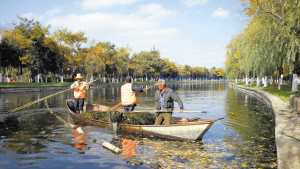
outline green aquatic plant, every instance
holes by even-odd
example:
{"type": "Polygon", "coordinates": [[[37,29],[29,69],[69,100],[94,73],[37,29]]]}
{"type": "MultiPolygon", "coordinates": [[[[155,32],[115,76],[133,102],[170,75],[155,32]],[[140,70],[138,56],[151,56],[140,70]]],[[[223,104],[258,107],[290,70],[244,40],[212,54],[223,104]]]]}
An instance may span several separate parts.
{"type": "Polygon", "coordinates": [[[84,112],[81,114],[82,116],[97,120],[101,121],[110,122],[117,122],[121,124],[125,124],[144,125],[153,125],[155,121],[155,117],[154,114],[148,112],[132,113],[125,115],[123,113],[116,111],[91,111],[87,112],[84,112]]]}

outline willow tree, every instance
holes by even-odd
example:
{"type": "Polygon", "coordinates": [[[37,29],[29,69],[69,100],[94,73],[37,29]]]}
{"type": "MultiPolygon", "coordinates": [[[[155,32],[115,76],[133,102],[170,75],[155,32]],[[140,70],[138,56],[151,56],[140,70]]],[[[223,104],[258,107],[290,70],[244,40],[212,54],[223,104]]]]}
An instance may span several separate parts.
{"type": "Polygon", "coordinates": [[[299,52],[299,23],[297,18],[299,18],[299,5],[298,1],[294,1],[284,0],[280,1],[266,0],[238,0],[245,5],[245,13],[248,17],[248,23],[247,28],[228,45],[228,51],[226,57],[226,71],[231,71],[236,70],[229,67],[236,62],[233,57],[234,55],[238,55],[239,60],[238,61],[240,70],[244,70],[246,74],[256,74],[256,76],[272,76],[278,71],[282,72],[284,65],[293,65],[294,69],[294,72],[298,72],[298,66],[299,58],[297,57],[299,52]]]}
{"type": "Polygon", "coordinates": [[[284,64],[291,65],[293,66],[293,74],[299,74],[299,53],[300,25],[299,21],[300,13],[300,6],[299,1],[283,0],[279,1],[267,0],[239,0],[247,6],[245,11],[248,16],[258,21],[258,27],[263,28],[261,41],[264,49],[258,50],[259,54],[268,53],[267,63],[272,66],[274,70],[282,70],[284,64]]]}

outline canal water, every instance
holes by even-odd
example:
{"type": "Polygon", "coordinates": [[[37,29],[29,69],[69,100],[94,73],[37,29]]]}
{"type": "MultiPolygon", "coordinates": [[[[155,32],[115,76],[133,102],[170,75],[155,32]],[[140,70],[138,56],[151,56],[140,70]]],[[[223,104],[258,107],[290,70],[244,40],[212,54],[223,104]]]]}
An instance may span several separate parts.
{"type": "MultiPolygon", "coordinates": [[[[160,166],[164,168],[277,168],[274,132],[274,121],[271,110],[264,101],[245,93],[233,89],[225,82],[202,82],[200,83],[171,83],[166,86],[175,90],[183,101],[185,110],[196,111],[208,111],[208,114],[194,113],[173,113],[173,116],[189,118],[217,119],[222,118],[213,124],[201,141],[165,139],[153,137],[149,137],[126,133],[113,134],[113,129],[93,126],[81,126],[86,134],[80,135],[55,117],[47,108],[45,102],[40,102],[16,112],[10,113],[0,125],[0,168],[68,168],[154,168],[160,166]],[[105,141],[110,142],[115,145],[122,144],[122,153],[117,155],[98,144],[105,141]]],[[[41,92],[17,93],[0,94],[0,114],[20,106],[55,93],[60,91],[45,91],[41,92]]],[[[93,88],[87,91],[86,98],[90,98],[92,103],[114,106],[120,102],[120,87],[113,87],[93,88]]],[[[48,99],[49,108],[58,116],[69,122],[72,122],[64,101],[73,97],[72,90],[48,99]]],[[[152,110],[154,103],[154,94],[157,88],[153,86],[149,90],[138,96],[138,105],[135,110],[152,110]]],[[[145,84],[135,84],[140,87],[145,88],[145,84]]],[[[175,110],[179,110],[178,104],[175,103],[175,110]]]]}

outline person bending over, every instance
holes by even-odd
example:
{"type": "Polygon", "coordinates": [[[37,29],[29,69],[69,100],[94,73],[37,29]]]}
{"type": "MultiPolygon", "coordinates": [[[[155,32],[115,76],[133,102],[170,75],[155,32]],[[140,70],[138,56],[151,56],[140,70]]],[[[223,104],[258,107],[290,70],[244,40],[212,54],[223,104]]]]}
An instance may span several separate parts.
{"type": "Polygon", "coordinates": [[[131,83],[131,79],[133,79],[129,76],[125,78],[125,80],[126,84],[122,85],[121,90],[121,98],[122,106],[124,109],[124,114],[128,114],[129,112],[133,111],[137,103],[136,92],[143,92],[143,89],[136,86],[131,83]]]}

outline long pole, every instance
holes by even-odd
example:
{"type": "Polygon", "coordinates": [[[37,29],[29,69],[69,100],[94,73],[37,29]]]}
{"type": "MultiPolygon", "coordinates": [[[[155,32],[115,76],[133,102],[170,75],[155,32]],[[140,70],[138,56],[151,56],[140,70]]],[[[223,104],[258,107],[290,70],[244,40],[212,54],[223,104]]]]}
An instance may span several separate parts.
{"type": "MultiPolygon", "coordinates": [[[[210,113],[207,111],[184,111],[182,112],[189,113],[210,113]]],[[[136,112],[155,112],[152,110],[142,110],[140,111],[133,111],[136,112]]],[[[169,111],[165,111],[159,110],[156,112],[171,112],[169,111]]],[[[180,112],[178,111],[171,111],[174,112],[180,112]]]]}
{"type": "MultiPolygon", "coordinates": [[[[2,115],[12,113],[21,109],[29,106],[44,100],[54,96],[65,92],[71,90],[75,88],[70,88],[59,92],[45,97],[32,102],[26,104],[17,108],[11,110],[2,114],[2,115]]],[[[92,82],[98,81],[96,80],[92,82]]]]}
{"type": "Polygon", "coordinates": [[[74,88],[69,88],[71,89],[67,89],[62,91],[48,96],[32,102],[26,104],[17,108],[11,110],[2,114],[2,115],[12,113],[21,109],[29,106],[39,102],[43,100],[47,99],[51,97],[59,94],[70,90],[74,88]]]}

